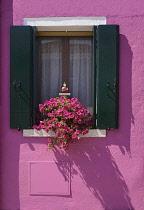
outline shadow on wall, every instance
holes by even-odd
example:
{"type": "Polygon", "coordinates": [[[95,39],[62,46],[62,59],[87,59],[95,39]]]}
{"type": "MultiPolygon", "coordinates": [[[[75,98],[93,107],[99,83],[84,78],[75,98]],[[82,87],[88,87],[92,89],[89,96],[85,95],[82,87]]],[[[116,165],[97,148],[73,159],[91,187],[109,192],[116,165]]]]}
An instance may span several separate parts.
{"type": "MultiPolygon", "coordinates": [[[[84,138],[84,144],[80,144],[73,150],[68,150],[68,152],[64,153],[60,151],[55,148],[54,151],[55,156],[58,161],[62,160],[63,161],[70,160],[72,164],[71,172],[73,179],[75,175],[79,175],[85,184],[91,192],[101,203],[102,207],[106,210],[117,210],[115,209],[124,210],[135,210],[131,202],[131,198],[129,196],[129,191],[125,181],[110,151],[108,146],[115,145],[119,147],[123,155],[126,151],[129,155],[131,154],[130,147],[130,140],[131,124],[134,124],[134,118],[132,114],[132,96],[131,91],[132,69],[132,52],[127,39],[124,35],[120,35],[120,94],[120,105],[119,120],[120,124],[118,130],[112,130],[108,132],[107,138],[103,139],[97,138],[93,144],[86,143],[84,138]]],[[[64,172],[59,169],[61,173],[65,176],[65,172],[64,172]]]]}
{"type": "MultiPolygon", "coordinates": [[[[129,196],[129,192],[128,188],[120,171],[107,146],[99,146],[97,145],[93,146],[89,146],[83,145],[79,148],[76,148],[75,153],[69,151],[65,154],[57,149],[54,150],[55,156],[58,161],[62,160],[63,161],[70,160],[72,164],[71,175],[74,179],[75,175],[80,176],[84,183],[95,197],[101,202],[103,208],[109,210],[114,210],[118,209],[125,210],[134,210],[129,196]]],[[[66,176],[65,171],[60,170],[64,177],[66,176]]]]}

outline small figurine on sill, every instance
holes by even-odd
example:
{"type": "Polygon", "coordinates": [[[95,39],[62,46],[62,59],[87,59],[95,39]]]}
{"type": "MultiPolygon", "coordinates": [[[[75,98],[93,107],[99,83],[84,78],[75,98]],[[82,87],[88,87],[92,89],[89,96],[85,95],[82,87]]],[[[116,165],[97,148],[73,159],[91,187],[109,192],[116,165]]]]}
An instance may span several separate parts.
{"type": "Polygon", "coordinates": [[[72,94],[70,94],[67,86],[65,82],[64,82],[61,88],[61,93],[59,93],[59,96],[70,96],[72,94]]]}
{"type": "Polygon", "coordinates": [[[68,93],[68,87],[67,87],[65,82],[64,82],[62,87],[61,90],[62,93],[68,93]]]}

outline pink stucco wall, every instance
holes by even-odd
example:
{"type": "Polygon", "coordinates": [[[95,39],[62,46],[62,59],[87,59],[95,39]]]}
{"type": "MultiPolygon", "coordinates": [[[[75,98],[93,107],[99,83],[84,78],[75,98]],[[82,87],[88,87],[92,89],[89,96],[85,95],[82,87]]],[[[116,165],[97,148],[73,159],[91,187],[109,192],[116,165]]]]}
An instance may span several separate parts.
{"type": "Polygon", "coordinates": [[[18,209],[23,210],[94,210],[125,210],[129,209],[144,210],[144,116],[144,32],[144,0],[138,0],[125,1],[121,0],[96,0],[85,1],[81,0],[45,0],[41,1],[37,0],[2,0],[0,14],[1,27],[0,52],[0,136],[1,143],[0,145],[1,153],[1,203],[0,209],[10,210],[14,210],[18,209]],[[120,24],[120,99],[119,130],[107,131],[107,138],[84,138],[77,143],[73,144],[67,152],[51,151],[53,150],[46,151],[47,138],[26,138],[22,137],[22,132],[9,129],[9,26],[13,24],[18,25],[22,24],[22,19],[26,17],[51,17],[76,16],[106,16],[108,24],[120,24]],[[28,161],[44,161],[49,161],[54,160],[71,162],[71,196],[30,196],[28,193],[28,161]]]}

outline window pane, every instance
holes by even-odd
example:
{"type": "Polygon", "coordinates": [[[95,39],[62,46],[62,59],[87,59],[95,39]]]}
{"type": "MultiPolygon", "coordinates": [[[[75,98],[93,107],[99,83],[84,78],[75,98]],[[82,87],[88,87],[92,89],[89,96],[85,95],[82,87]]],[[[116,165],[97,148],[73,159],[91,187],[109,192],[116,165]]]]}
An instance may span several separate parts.
{"type": "Polygon", "coordinates": [[[70,60],[69,87],[71,94],[72,97],[77,97],[83,105],[83,106],[91,111],[92,114],[92,38],[70,38],[69,43],[70,56],[70,60]]]}
{"type": "Polygon", "coordinates": [[[38,72],[38,102],[42,104],[45,100],[49,100],[51,98],[59,96],[59,92],[61,92],[61,86],[65,81],[69,87],[69,92],[71,93],[71,97],[77,97],[85,108],[89,109],[92,113],[92,58],[92,37],[40,37],[38,40],[38,50],[39,56],[38,54],[39,59],[38,64],[39,65],[38,72]]]}
{"type": "Polygon", "coordinates": [[[43,103],[44,101],[54,97],[57,97],[60,91],[60,88],[62,84],[62,42],[60,38],[55,38],[45,37],[47,38],[42,37],[44,38],[39,38],[38,43],[39,62],[38,75],[38,92],[39,90],[38,96],[39,100],[38,98],[39,103],[43,103]]]}

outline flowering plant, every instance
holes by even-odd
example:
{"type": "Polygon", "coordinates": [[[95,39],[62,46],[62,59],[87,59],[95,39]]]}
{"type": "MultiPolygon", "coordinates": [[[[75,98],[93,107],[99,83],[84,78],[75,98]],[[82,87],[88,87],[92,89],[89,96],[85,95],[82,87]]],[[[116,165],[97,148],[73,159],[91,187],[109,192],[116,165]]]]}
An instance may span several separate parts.
{"type": "Polygon", "coordinates": [[[48,138],[48,147],[49,149],[54,147],[54,145],[58,145],[60,149],[65,149],[65,150],[69,148],[69,144],[76,140],[78,140],[78,136],[81,134],[83,135],[89,132],[90,127],[91,129],[92,123],[92,117],[89,111],[83,107],[80,103],[77,98],[72,98],[70,99],[65,96],[60,96],[62,97],[52,98],[48,101],[45,101],[44,104],[39,104],[39,108],[40,112],[44,115],[44,120],[40,121],[39,125],[37,125],[33,126],[33,128],[38,130],[43,129],[47,132],[51,130],[55,132],[55,137],[52,137],[48,138]]]}

